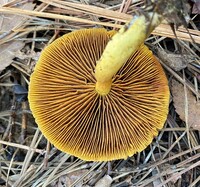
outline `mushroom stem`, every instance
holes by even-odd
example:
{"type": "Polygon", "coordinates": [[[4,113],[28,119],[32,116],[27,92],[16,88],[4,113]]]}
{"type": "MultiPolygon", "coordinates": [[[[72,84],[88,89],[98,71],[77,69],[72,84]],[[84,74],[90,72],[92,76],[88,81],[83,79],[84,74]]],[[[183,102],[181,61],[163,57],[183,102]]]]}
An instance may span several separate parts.
{"type": "Polygon", "coordinates": [[[134,16],[132,20],[127,24],[120,29],[118,33],[116,33],[108,43],[100,59],[97,63],[95,70],[96,84],[96,90],[101,96],[107,95],[110,91],[112,84],[112,78],[118,71],[128,59],[139,47],[145,40],[154,29],[154,28],[160,24],[162,20],[162,16],[159,14],[150,12],[144,15],[134,16]]]}

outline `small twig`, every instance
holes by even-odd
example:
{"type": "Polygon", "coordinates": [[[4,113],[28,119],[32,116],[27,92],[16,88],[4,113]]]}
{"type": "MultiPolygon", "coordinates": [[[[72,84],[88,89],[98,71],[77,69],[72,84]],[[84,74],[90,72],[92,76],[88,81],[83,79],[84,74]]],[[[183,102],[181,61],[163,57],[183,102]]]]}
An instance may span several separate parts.
{"type": "Polygon", "coordinates": [[[187,90],[185,78],[185,72],[183,68],[183,75],[184,87],[185,101],[184,99],[185,103],[184,102],[185,110],[185,117],[186,129],[187,133],[188,145],[190,149],[191,147],[190,139],[189,128],[190,128],[188,122],[188,103],[189,105],[188,101],[187,90]]]}
{"type": "MultiPolygon", "coordinates": [[[[27,113],[22,112],[24,113],[22,113],[22,117],[21,132],[20,138],[22,145],[25,141],[27,127],[27,113]]],[[[25,110],[29,109],[28,108],[27,102],[25,101],[23,102],[22,103],[22,111],[25,110]]]]}
{"type": "MultiPolygon", "coordinates": [[[[198,92],[198,86],[197,77],[195,75],[193,79],[194,79],[194,84],[196,92],[198,92]]],[[[196,94],[196,99],[198,104],[199,103],[199,99],[200,99],[196,94]]]]}
{"type": "Polygon", "coordinates": [[[181,136],[177,139],[176,140],[170,147],[170,149],[169,147],[166,153],[165,151],[165,153],[162,157],[163,160],[170,152],[175,145],[184,137],[187,131],[184,131],[181,136]]]}
{"type": "Polygon", "coordinates": [[[12,154],[12,159],[11,159],[7,173],[6,187],[7,185],[8,187],[9,177],[10,173],[14,159],[19,149],[16,149],[13,155],[12,154]]]}
{"type": "Polygon", "coordinates": [[[63,163],[64,163],[69,159],[70,155],[65,154],[62,159],[61,159],[59,164],[58,165],[51,173],[45,181],[43,185],[42,186],[42,187],[46,187],[49,183],[49,181],[53,180],[51,179],[55,177],[54,176],[58,170],[59,170],[63,163]]]}
{"type": "Polygon", "coordinates": [[[51,145],[49,141],[47,141],[46,151],[44,161],[44,169],[47,169],[49,156],[50,149],[50,145],[51,145]]]}
{"type": "Polygon", "coordinates": [[[9,146],[15,147],[26,150],[30,150],[30,151],[38,153],[43,155],[45,152],[45,151],[40,149],[34,148],[28,146],[15,143],[5,141],[1,140],[0,139],[0,144],[3,144],[9,146]]]}
{"type": "Polygon", "coordinates": [[[101,164],[103,163],[101,162],[93,162],[93,166],[89,169],[89,171],[84,174],[77,180],[71,185],[72,187],[76,185],[87,176],[93,171],[95,170],[93,169],[95,169],[101,164]]]}
{"type": "Polygon", "coordinates": [[[23,69],[23,68],[18,65],[14,63],[10,64],[21,72],[30,77],[30,75],[31,74],[27,73],[27,71],[23,69]]]}
{"type": "MultiPolygon", "coordinates": [[[[33,53],[34,51],[35,45],[36,31],[35,29],[33,33],[33,38],[31,46],[31,52],[29,53],[33,53]]],[[[29,58],[27,64],[28,67],[30,67],[31,59],[32,58],[29,58]]],[[[30,68],[29,71],[27,72],[31,72],[30,68]]]]}
{"type": "Polygon", "coordinates": [[[11,135],[12,127],[14,123],[15,109],[16,108],[15,103],[13,98],[11,109],[11,114],[9,118],[9,122],[7,127],[4,133],[2,140],[4,140],[8,138],[8,135],[10,139],[11,137],[11,135]]]}
{"type": "Polygon", "coordinates": [[[171,181],[175,178],[176,179],[180,177],[181,177],[181,175],[187,172],[196,167],[200,165],[200,161],[197,161],[197,162],[189,166],[185,169],[179,172],[174,174],[166,180],[157,186],[158,187],[163,187],[163,185],[164,185],[171,181]]]}
{"type": "Polygon", "coordinates": [[[199,176],[187,187],[192,187],[196,186],[196,185],[200,180],[200,174],[199,176]]]}
{"type": "Polygon", "coordinates": [[[48,40],[47,46],[53,42],[56,38],[60,32],[59,28],[58,31],[56,28],[54,31],[54,34],[49,41],[48,40]]]}

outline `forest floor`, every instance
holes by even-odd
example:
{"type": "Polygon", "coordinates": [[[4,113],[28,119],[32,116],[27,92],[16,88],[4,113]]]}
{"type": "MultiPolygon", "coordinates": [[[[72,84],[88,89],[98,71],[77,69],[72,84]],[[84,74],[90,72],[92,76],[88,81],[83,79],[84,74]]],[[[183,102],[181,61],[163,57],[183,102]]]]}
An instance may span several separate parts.
{"type": "Polygon", "coordinates": [[[30,78],[42,50],[58,37],[75,30],[85,28],[105,28],[109,30],[117,30],[129,20],[146,3],[142,0],[64,0],[40,0],[36,1],[28,0],[0,0],[0,186],[25,187],[38,187],[42,186],[61,187],[67,186],[88,187],[92,186],[101,187],[126,187],[130,186],[157,187],[187,187],[200,186],[200,99],[200,19],[200,2],[191,0],[184,8],[188,9],[188,15],[184,17],[188,22],[185,28],[181,22],[179,27],[174,27],[174,32],[169,24],[165,22],[157,27],[146,41],[146,45],[154,52],[166,73],[171,93],[169,111],[164,127],[145,150],[125,160],[116,160],[109,162],[87,162],[76,158],[58,150],[45,139],[38,128],[32,115],[27,98],[28,88],[30,78]]]}

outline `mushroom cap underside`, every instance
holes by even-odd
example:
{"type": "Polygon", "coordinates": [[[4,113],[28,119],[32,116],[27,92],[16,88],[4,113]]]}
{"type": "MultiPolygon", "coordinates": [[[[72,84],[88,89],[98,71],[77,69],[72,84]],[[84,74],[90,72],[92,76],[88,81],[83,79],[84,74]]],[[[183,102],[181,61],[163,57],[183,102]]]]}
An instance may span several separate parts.
{"type": "Polygon", "coordinates": [[[96,81],[94,75],[96,63],[100,58],[106,45],[114,34],[104,29],[85,29],[72,32],[61,37],[45,48],[41,55],[31,76],[28,96],[31,110],[40,129],[46,138],[56,147],[62,151],[76,156],[84,160],[99,161],[106,161],[125,158],[143,150],[151,143],[154,137],[158,135],[158,130],[162,128],[168,114],[169,94],[168,82],[164,72],[160,64],[145,45],[142,45],[127,61],[113,78],[111,90],[109,94],[105,96],[100,96],[95,90],[96,81]]]}

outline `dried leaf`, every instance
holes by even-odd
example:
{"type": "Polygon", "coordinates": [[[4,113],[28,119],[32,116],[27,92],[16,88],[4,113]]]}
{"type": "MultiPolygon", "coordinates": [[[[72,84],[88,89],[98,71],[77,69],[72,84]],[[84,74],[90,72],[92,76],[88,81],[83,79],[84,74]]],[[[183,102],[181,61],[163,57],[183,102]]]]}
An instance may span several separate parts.
{"type": "MultiPolygon", "coordinates": [[[[188,105],[188,123],[191,128],[192,126],[192,128],[200,131],[200,103],[197,103],[196,98],[193,94],[189,89],[187,89],[188,105]]],[[[180,83],[174,79],[172,79],[172,86],[171,90],[172,92],[174,105],[176,109],[176,111],[179,115],[182,120],[185,121],[185,104],[184,100],[185,100],[184,86],[180,83]]]]}
{"type": "Polygon", "coordinates": [[[177,71],[179,71],[183,69],[188,66],[187,65],[188,61],[190,61],[190,56],[186,55],[176,54],[172,53],[168,53],[164,50],[160,49],[157,49],[157,54],[160,59],[170,67],[174,70],[177,71]]]}
{"type": "MultiPolygon", "coordinates": [[[[1,13],[0,22],[0,33],[10,32],[12,30],[19,25],[20,25],[25,21],[28,19],[23,16],[20,16],[12,14],[4,14],[2,15],[1,13]]],[[[27,2],[23,4],[22,4],[16,7],[24,10],[33,10],[33,9],[35,5],[31,2],[27,2]]],[[[4,5],[6,3],[8,3],[12,1],[10,0],[0,0],[0,7],[4,5]]]]}
{"type": "Polygon", "coordinates": [[[95,185],[95,187],[110,187],[113,180],[109,175],[106,175],[98,181],[95,185]]]}
{"type": "Polygon", "coordinates": [[[196,0],[192,0],[194,3],[192,9],[192,14],[200,14],[200,1],[198,0],[194,1],[196,0]]]}
{"type": "MultiPolygon", "coordinates": [[[[88,170],[84,169],[83,170],[75,171],[63,176],[59,177],[58,181],[53,182],[50,186],[53,187],[58,186],[56,187],[72,186],[73,183],[77,180],[81,178],[81,176],[88,172],[88,170]]],[[[80,181],[79,183],[74,186],[76,187],[82,187],[83,185],[83,181],[80,181]]]]}
{"type": "Polygon", "coordinates": [[[146,185],[146,187],[156,187],[152,184],[154,183],[149,183],[151,184],[146,185]]]}
{"type": "Polygon", "coordinates": [[[19,50],[23,48],[24,44],[22,41],[11,41],[13,42],[9,42],[1,45],[0,52],[0,73],[3,70],[12,63],[12,59],[15,57],[15,53],[19,50]]]}
{"type": "Polygon", "coordinates": [[[33,60],[38,61],[39,58],[41,54],[41,52],[39,52],[31,51],[31,52],[27,54],[23,53],[25,52],[17,51],[15,54],[17,58],[22,59],[20,60],[30,59],[31,58],[33,60]]]}
{"type": "MultiPolygon", "coordinates": [[[[12,63],[12,59],[15,57],[15,53],[20,50],[24,47],[24,43],[21,41],[11,41],[1,45],[0,52],[0,72],[3,70],[12,63]]],[[[12,30],[23,23],[27,18],[20,16],[8,14],[1,14],[0,21],[0,38],[3,40],[7,35],[7,34],[11,33],[12,30]]],[[[27,3],[17,6],[22,9],[31,10],[33,9],[35,5],[30,2],[25,2],[27,3]]],[[[6,3],[7,3],[11,1],[0,0],[0,7],[6,3]]]]}

